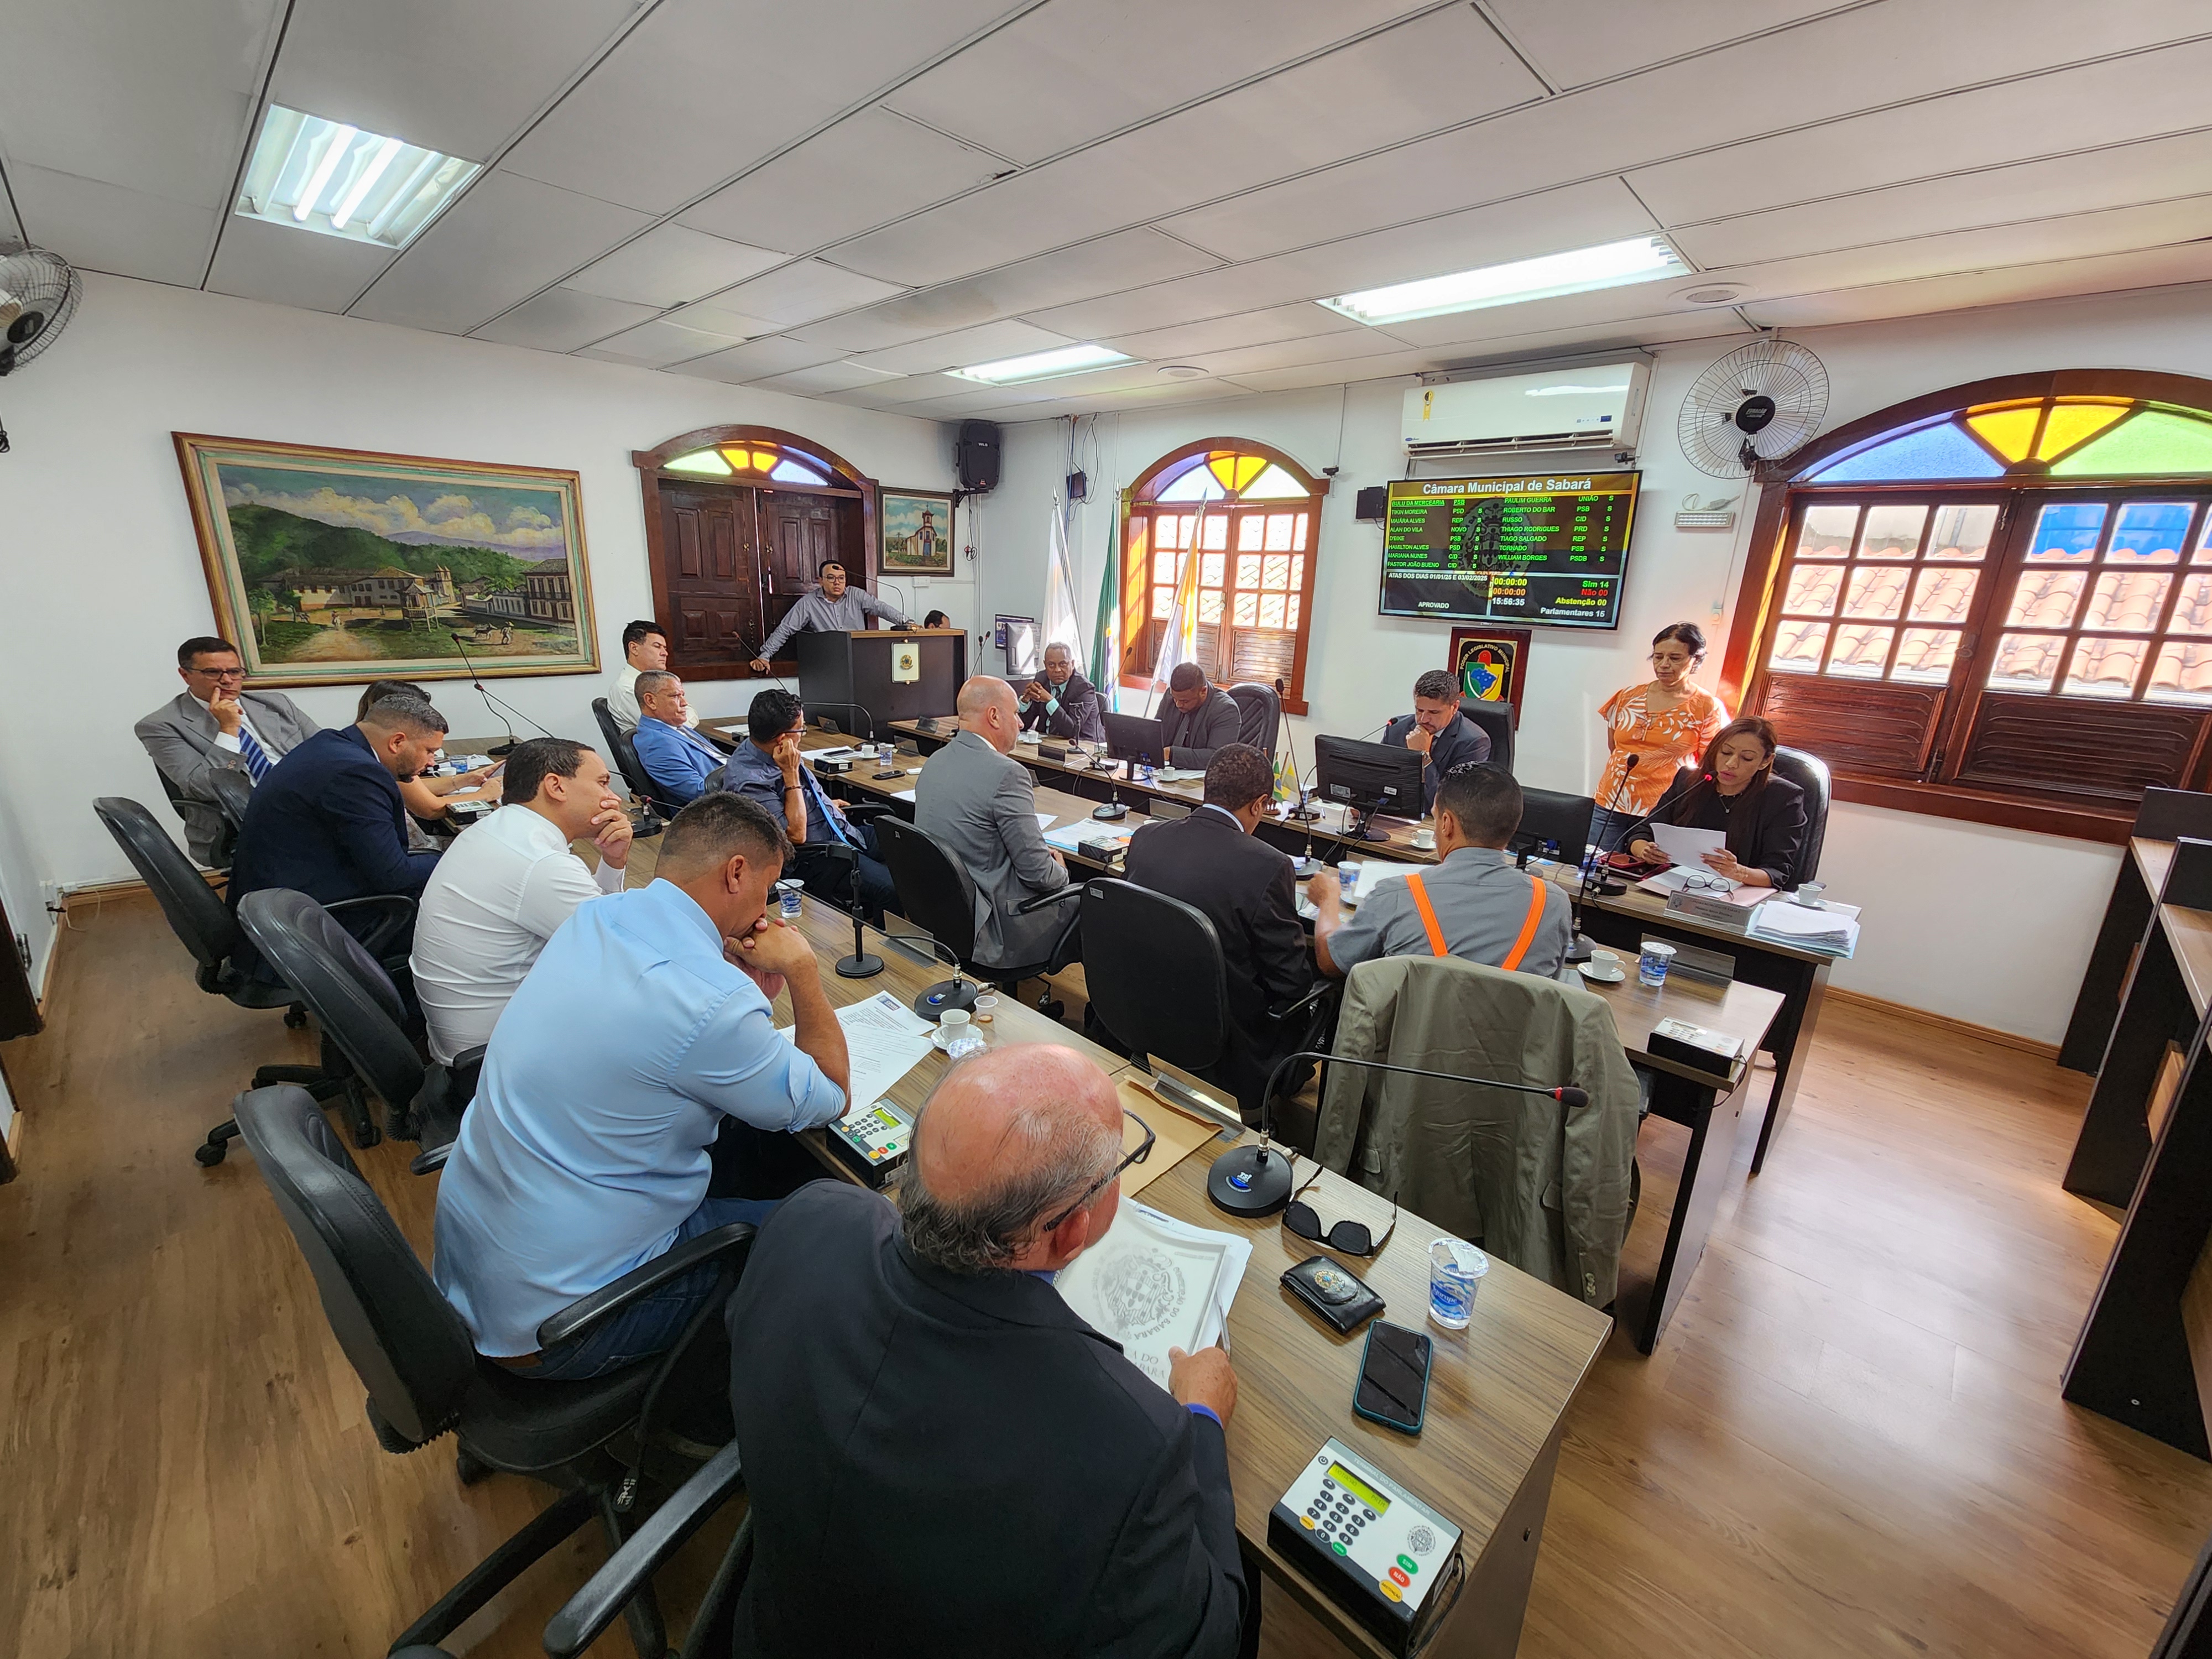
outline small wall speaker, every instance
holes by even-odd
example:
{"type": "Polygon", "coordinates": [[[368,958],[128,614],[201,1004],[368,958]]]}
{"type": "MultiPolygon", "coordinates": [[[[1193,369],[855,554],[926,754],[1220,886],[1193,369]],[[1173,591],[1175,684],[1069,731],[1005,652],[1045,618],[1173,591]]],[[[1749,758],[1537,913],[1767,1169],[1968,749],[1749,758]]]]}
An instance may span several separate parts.
{"type": "Polygon", "coordinates": [[[1387,518],[1388,487],[1376,486],[1358,490],[1355,501],[1355,518],[1364,522],[1382,522],[1387,518]]]}
{"type": "Polygon", "coordinates": [[[973,420],[963,422],[959,428],[957,464],[961,489],[969,494],[982,494],[994,489],[1000,478],[1001,434],[999,425],[987,421],[973,420]]]}

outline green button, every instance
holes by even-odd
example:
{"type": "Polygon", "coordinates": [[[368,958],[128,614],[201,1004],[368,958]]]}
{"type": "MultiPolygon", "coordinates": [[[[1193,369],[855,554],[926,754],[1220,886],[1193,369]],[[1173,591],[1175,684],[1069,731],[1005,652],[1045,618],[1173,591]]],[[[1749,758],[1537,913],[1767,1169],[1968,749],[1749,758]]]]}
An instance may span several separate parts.
{"type": "Polygon", "coordinates": [[[1419,1570],[1418,1564],[1407,1555],[1401,1554],[1397,1559],[1398,1565],[1407,1571],[1409,1574],[1417,1573],[1419,1570]]]}
{"type": "Polygon", "coordinates": [[[1348,1556],[1348,1550],[1346,1545],[1340,1541],[1333,1541],[1331,1545],[1332,1550],[1340,1556],[1348,1556]]]}

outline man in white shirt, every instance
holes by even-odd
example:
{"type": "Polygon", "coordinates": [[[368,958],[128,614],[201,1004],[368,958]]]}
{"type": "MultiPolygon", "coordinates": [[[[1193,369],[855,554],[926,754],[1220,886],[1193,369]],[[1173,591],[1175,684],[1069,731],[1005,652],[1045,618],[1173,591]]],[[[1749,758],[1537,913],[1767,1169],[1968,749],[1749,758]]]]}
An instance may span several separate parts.
{"type": "MultiPolygon", "coordinates": [[[[641,673],[667,671],[670,650],[665,631],[655,622],[642,619],[630,622],[621,635],[627,662],[607,700],[609,711],[619,730],[626,733],[634,732],[642,715],[635,688],[641,673]]],[[[696,729],[699,717],[695,711],[687,711],[684,725],[696,729]]]]}
{"type": "Polygon", "coordinates": [[[608,764],[590,748],[566,739],[538,738],[520,744],[507,758],[502,807],[459,836],[441,860],[419,902],[410,965],[433,1056],[450,1066],[459,1054],[489,1042],[495,1022],[553,933],[585,900],[622,890],[633,829],[611,787],[608,764]],[[572,840],[595,839],[601,854],[596,874],[568,848],[572,840]]]}
{"type": "Polygon", "coordinates": [[[216,771],[234,770],[258,783],[281,757],[320,729],[280,693],[243,691],[244,670],[238,649],[219,636],[195,636],[178,647],[178,672],[187,690],[137,723],[133,730],[158,769],[186,827],[188,848],[196,861],[212,867],[228,861],[229,825],[220,810],[210,779],[216,771]]]}

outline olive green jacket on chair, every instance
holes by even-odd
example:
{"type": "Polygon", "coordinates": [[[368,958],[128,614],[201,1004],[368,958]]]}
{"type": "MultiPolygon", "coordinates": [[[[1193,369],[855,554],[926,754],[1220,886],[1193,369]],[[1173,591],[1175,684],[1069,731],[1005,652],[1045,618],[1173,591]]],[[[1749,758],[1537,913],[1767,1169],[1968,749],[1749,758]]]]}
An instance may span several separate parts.
{"type": "Polygon", "coordinates": [[[1334,1048],[1336,1054],[1549,1088],[1569,1084],[1589,1092],[1589,1104],[1575,1109],[1539,1096],[1345,1066],[1331,1066],[1316,1128],[1316,1155],[1323,1164],[1521,1268],[1600,1309],[1614,1300],[1638,1115],[1638,1089],[1605,1001],[1582,988],[1448,957],[1401,957],[1363,963],[1350,973],[1334,1048]]]}

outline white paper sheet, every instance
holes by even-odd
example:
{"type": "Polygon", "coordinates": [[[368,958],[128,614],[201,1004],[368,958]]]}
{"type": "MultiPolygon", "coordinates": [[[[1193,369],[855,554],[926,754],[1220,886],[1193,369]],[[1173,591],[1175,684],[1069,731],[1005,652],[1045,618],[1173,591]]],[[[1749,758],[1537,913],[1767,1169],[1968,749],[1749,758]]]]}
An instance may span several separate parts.
{"type": "MultiPolygon", "coordinates": [[[[932,1050],[934,1025],[914,1013],[907,1005],[888,993],[880,992],[870,998],[840,1008],[836,1013],[847,1036],[851,1076],[848,1115],[870,1109],[932,1050]]],[[[795,1027],[783,1027],[780,1033],[795,1042],[795,1027]]]]}
{"type": "Polygon", "coordinates": [[[1126,1355],[1164,1389],[1169,1385],[1169,1348],[1194,1352],[1218,1341],[1253,1251],[1244,1237],[1191,1226],[1136,1201],[1124,1200],[1106,1237],[1059,1273],[1054,1285],[1073,1310],[1097,1330],[1120,1342],[1126,1355]]]}
{"type": "Polygon", "coordinates": [[[1394,879],[1401,879],[1415,867],[1405,863],[1382,860],[1346,860],[1338,866],[1344,901],[1355,905],[1373,893],[1381,884],[1394,879]]]}
{"type": "Polygon", "coordinates": [[[1723,849],[1726,838],[1723,831],[1685,828],[1655,822],[1649,826],[1651,837],[1675,866],[1704,870],[1703,856],[1706,852],[1723,849]]]}
{"type": "Polygon", "coordinates": [[[915,799],[915,788],[909,787],[905,789],[892,792],[894,799],[912,801],[915,799]]]}
{"type": "Polygon", "coordinates": [[[1771,900],[1762,904],[1753,920],[1752,933],[1817,950],[1848,955],[1854,951],[1860,927],[1856,918],[1832,910],[1800,906],[1786,900],[1771,900]]]}
{"type": "Polygon", "coordinates": [[[1052,812],[1036,812],[1034,816],[1041,831],[1048,830],[1056,823],[1059,814],[1052,812]]]}

